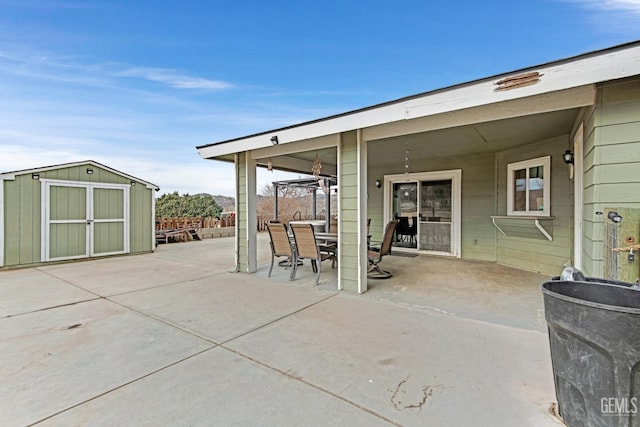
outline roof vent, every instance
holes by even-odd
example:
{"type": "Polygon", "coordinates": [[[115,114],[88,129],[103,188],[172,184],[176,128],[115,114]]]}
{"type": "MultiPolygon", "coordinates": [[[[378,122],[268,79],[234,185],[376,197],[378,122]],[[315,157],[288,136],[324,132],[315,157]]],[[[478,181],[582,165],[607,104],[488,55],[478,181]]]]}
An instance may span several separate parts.
{"type": "Polygon", "coordinates": [[[503,91],[532,85],[538,83],[543,74],[536,72],[530,72],[505,78],[500,80],[494,84],[498,86],[493,91],[503,91]]]}

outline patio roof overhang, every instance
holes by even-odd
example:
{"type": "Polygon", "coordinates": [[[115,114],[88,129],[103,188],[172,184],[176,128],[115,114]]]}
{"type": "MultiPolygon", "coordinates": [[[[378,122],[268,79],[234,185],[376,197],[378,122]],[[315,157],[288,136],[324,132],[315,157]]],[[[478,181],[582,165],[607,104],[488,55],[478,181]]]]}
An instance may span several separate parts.
{"type": "MultiPolygon", "coordinates": [[[[341,114],[247,136],[196,147],[200,156],[207,159],[232,161],[233,153],[259,151],[252,156],[255,160],[284,151],[288,155],[335,145],[340,133],[360,129],[363,140],[370,141],[466,125],[566,110],[592,105],[595,100],[595,84],[640,74],[640,41],[626,44],[566,59],[436,90],[341,114]],[[296,143],[296,147],[286,147],[296,143]]],[[[283,166],[284,170],[310,170],[300,167],[295,158],[291,166],[283,166]]]]}

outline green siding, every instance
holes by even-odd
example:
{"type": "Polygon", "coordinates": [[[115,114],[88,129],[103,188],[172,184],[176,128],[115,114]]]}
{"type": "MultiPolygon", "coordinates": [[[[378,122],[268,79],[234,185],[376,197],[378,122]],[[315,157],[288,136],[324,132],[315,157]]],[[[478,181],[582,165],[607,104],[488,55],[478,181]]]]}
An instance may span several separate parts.
{"type": "Polygon", "coordinates": [[[551,275],[558,275],[566,263],[572,259],[573,238],[573,181],[569,179],[569,169],[562,159],[562,154],[569,145],[569,134],[497,153],[497,175],[498,203],[496,215],[506,215],[507,205],[507,165],[511,163],[551,155],[551,215],[555,219],[541,221],[541,225],[552,234],[553,241],[548,241],[540,234],[534,238],[537,232],[532,220],[508,220],[513,222],[521,221],[517,227],[528,228],[529,237],[517,237],[523,234],[509,235],[505,236],[497,232],[497,261],[503,264],[551,275]]]}
{"type": "MultiPolygon", "coordinates": [[[[496,243],[495,229],[490,220],[490,215],[496,215],[495,180],[495,155],[492,153],[479,155],[435,159],[431,158],[425,159],[412,158],[410,172],[425,172],[462,169],[461,198],[461,257],[467,259],[496,261],[496,243]]],[[[376,178],[383,181],[385,175],[400,174],[404,172],[404,164],[385,164],[383,156],[380,156],[376,148],[370,148],[368,160],[369,173],[368,188],[368,217],[372,219],[370,231],[373,240],[381,240],[384,229],[384,191],[375,187],[376,178]]]]}
{"type": "MultiPolygon", "coordinates": [[[[5,216],[4,233],[5,252],[4,257],[4,265],[8,267],[33,265],[41,262],[41,182],[32,178],[30,173],[21,175],[16,175],[14,180],[6,180],[2,182],[4,187],[4,212],[5,216]]],[[[140,183],[131,187],[130,198],[130,253],[147,252],[153,250],[152,237],[153,230],[152,215],[152,200],[155,191],[140,183]]],[[[65,167],[39,172],[40,178],[73,181],[130,185],[130,179],[93,165],[88,164],[72,167],[65,167]],[[93,174],[86,174],[87,167],[93,169],[93,174]]],[[[68,216],[75,218],[84,218],[84,213],[78,210],[82,189],[76,188],[64,188],[52,186],[53,219],[68,216]]],[[[52,232],[52,238],[58,239],[61,245],[63,235],[70,243],[66,249],[56,243],[50,253],[51,257],[62,256],[73,256],[84,253],[78,246],[85,237],[80,228],[86,229],[86,225],[57,225],[52,232]]],[[[105,247],[122,246],[122,242],[109,241],[105,247]]],[[[108,209],[122,210],[122,205],[113,206],[109,205],[108,209]]]]}
{"type": "Polygon", "coordinates": [[[4,181],[5,219],[5,266],[33,264],[40,261],[40,184],[37,180],[33,180],[30,175],[16,176],[14,181],[4,181]]]}
{"type": "Polygon", "coordinates": [[[155,197],[154,190],[148,188],[144,185],[138,184],[130,188],[130,249],[131,253],[150,252],[153,248],[153,240],[155,227],[154,220],[152,216],[152,208],[153,198],[155,197]]]}
{"type": "Polygon", "coordinates": [[[584,169],[585,167],[584,186],[583,271],[589,276],[604,277],[604,215],[596,215],[595,212],[603,212],[608,208],[640,208],[640,150],[640,79],[633,78],[601,84],[598,88],[597,97],[595,106],[587,110],[584,117],[585,149],[584,169]]]}
{"type": "Polygon", "coordinates": [[[358,266],[359,245],[358,238],[358,188],[357,137],[356,132],[349,132],[341,135],[341,143],[339,147],[340,170],[339,179],[340,215],[339,215],[341,238],[339,251],[340,255],[340,262],[338,266],[340,270],[342,289],[353,292],[358,292],[359,271],[358,266]]]}
{"type": "Polygon", "coordinates": [[[50,220],[86,220],[86,188],[82,187],[72,187],[52,186],[50,190],[50,220]]]}
{"type": "Polygon", "coordinates": [[[83,223],[73,223],[67,224],[62,223],[58,224],[51,224],[50,243],[49,254],[50,258],[73,257],[82,257],[87,255],[86,244],[86,234],[87,226],[83,223]]]}
{"type": "Polygon", "coordinates": [[[115,252],[122,252],[124,249],[124,223],[94,223],[94,252],[97,254],[115,252]]]}
{"type": "Polygon", "coordinates": [[[124,219],[124,207],[123,190],[117,189],[96,188],[94,191],[94,219],[98,220],[101,219],[124,219]]]}

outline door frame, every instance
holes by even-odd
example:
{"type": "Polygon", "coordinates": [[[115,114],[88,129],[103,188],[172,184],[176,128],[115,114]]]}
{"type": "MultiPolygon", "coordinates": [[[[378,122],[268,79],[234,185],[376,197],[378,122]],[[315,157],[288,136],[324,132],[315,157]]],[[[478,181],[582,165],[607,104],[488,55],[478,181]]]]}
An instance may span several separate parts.
{"type": "Polygon", "coordinates": [[[129,210],[130,186],[125,184],[96,183],[92,182],[49,179],[40,179],[41,186],[41,261],[52,261],[87,258],[97,256],[103,256],[130,253],[130,214],[129,210]],[[50,217],[50,192],[52,186],[67,187],[84,188],[86,192],[86,216],[85,220],[88,230],[86,234],[85,251],[85,255],[76,255],[72,256],[51,258],[49,255],[50,239],[50,227],[51,222],[50,217]],[[105,253],[95,253],[94,248],[94,222],[109,222],[113,220],[95,220],[94,215],[94,189],[112,189],[123,190],[123,250],[105,253]]]}
{"type": "MultiPolygon", "coordinates": [[[[393,195],[393,184],[405,181],[416,182],[425,181],[452,180],[452,216],[451,239],[451,253],[430,251],[410,248],[394,247],[394,250],[412,252],[449,256],[461,258],[461,192],[462,172],[461,168],[452,170],[436,171],[386,175],[384,177],[384,223],[387,224],[393,217],[393,203],[392,199],[393,195]]],[[[418,191],[420,191],[420,185],[418,185],[418,191]]]]}
{"type": "Polygon", "coordinates": [[[578,269],[582,270],[583,256],[583,203],[584,197],[583,193],[584,155],[584,135],[583,124],[581,123],[573,139],[574,164],[572,166],[574,169],[573,173],[574,183],[574,247],[573,266],[578,269]]]}

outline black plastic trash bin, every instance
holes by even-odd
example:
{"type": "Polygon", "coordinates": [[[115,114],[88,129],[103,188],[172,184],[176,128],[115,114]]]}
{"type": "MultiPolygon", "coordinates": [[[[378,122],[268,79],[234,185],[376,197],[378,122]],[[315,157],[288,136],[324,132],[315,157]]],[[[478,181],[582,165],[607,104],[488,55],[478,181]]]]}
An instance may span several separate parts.
{"type": "Polygon", "coordinates": [[[541,288],[544,295],[545,315],[548,327],[554,379],[560,414],[569,426],[640,426],[640,291],[623,286],[589,281],[582,282],[568,281],[551,281],[542,284],[541,288]]]}

